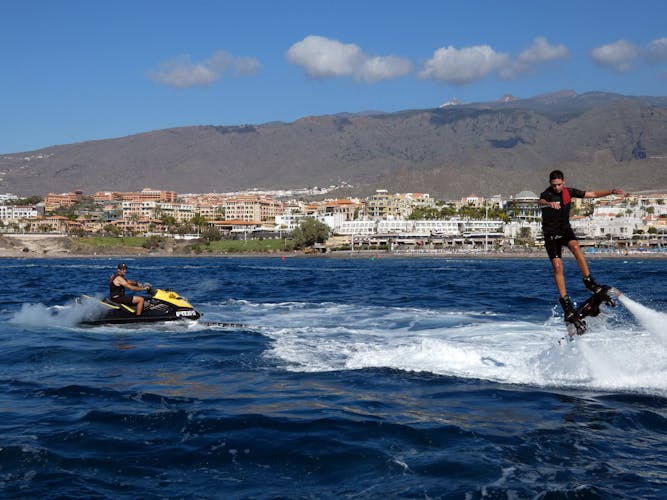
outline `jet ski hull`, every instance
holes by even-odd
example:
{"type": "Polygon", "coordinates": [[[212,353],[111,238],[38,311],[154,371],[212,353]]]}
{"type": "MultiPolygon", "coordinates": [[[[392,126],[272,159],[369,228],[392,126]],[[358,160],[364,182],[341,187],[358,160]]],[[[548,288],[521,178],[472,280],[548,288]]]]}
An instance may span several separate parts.
{"type": "Polygon", "coordinates": [[[102,300],[92,299],[96,301],[96,306],[87,317],[80,321],[81,325],[135,324],[189,320],[197,320],[201,317],[201,313],[192,307],[185,299],[174,292],[161,290],[151,290],[153,296],[145,298],[144,310],[141,315],[137,315],[134,309],[125,305],[113,302],[107,299],[102,300]]]}

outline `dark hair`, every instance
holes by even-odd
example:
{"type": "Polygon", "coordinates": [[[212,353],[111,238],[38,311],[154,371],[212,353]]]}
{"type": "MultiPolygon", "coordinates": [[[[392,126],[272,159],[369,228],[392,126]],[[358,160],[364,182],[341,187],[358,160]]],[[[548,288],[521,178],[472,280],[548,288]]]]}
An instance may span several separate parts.
{"type": "Polygon", "coordinates": [[[549,175],[549,179],[550,181],[556,179],[564,179],[564,175],[562,171],[558,170],[553,170],[549,175]]]}
{"type": "Polygon", "coordinates": [[[121,263],[119,264],[118,264],[117,268],[120,269],[127,269],[127,265],[125,263],[121,263]]]}

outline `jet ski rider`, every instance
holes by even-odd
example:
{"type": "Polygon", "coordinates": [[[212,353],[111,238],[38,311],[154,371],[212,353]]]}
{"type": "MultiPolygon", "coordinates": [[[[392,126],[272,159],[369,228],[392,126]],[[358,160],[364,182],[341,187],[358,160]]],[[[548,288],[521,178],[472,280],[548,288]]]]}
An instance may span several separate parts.
{"type": "Polygon", "coordinates": [[[125,289],[136,291],[148,290],[151,286],[140,283],[133,280],[129,280],[124,277],[127,272],[127,265],[123,263],[118,264],[116,272],[113,273],[109,279],[109,291],[110,299],[114,302],[124,304],[130,306],[136,306],[136,315],[138,316],[142,314],[144,306],[144,298],[137,295],[125,295],[125,289]]]}

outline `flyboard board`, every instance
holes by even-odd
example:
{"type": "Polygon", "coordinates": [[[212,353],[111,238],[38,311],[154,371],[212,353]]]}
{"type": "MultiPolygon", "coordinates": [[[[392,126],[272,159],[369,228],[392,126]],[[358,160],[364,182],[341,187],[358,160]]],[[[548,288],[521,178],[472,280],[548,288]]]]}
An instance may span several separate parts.
{"type": "Polygon", "coordinates": [[[572,341],[576,335],[582,335],[588,331],[587,324],[585,318],[590,317],[597,317],[600,313],[600,306],[604,304],[610,307],[616,307],[616,298],[622,294],[617,288],[604,285],[599,290],[594,293],[575,310],[575,314],[573,318],[566,322],[568,332],[568,336],[561,339],[561,343],[564,341],[572,341]]]}

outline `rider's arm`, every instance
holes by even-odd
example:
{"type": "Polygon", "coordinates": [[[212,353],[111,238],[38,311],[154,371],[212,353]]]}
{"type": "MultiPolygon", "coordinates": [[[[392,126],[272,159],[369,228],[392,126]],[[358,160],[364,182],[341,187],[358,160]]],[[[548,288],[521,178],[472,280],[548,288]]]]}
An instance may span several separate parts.
{"type": "Polygon", "coordinates": [[[595,198],[607,196],[612,195],[624,195],[626,191],[619,189],[614,189],[616,188],[608,190],[592,191],[586,191],[584,198],[595,198]]]}
{"type": "Polygon", "coordinates": [[[140,291],[145,290],[145,287],[139,286],[139,285],[136,281],[132,280],[127,280],[124,278],[120,276],[116,278],[117,282],[117,284],[123,286],[128,289],[131,290],[136,291],[140,291]]]}
{"type": "Polygon", "coordinates": [[[550,207],[556,209],[560,209],[560,202],[550,202],[543,198],[539,199],[538,204],[540,208],[550,207]]]}

